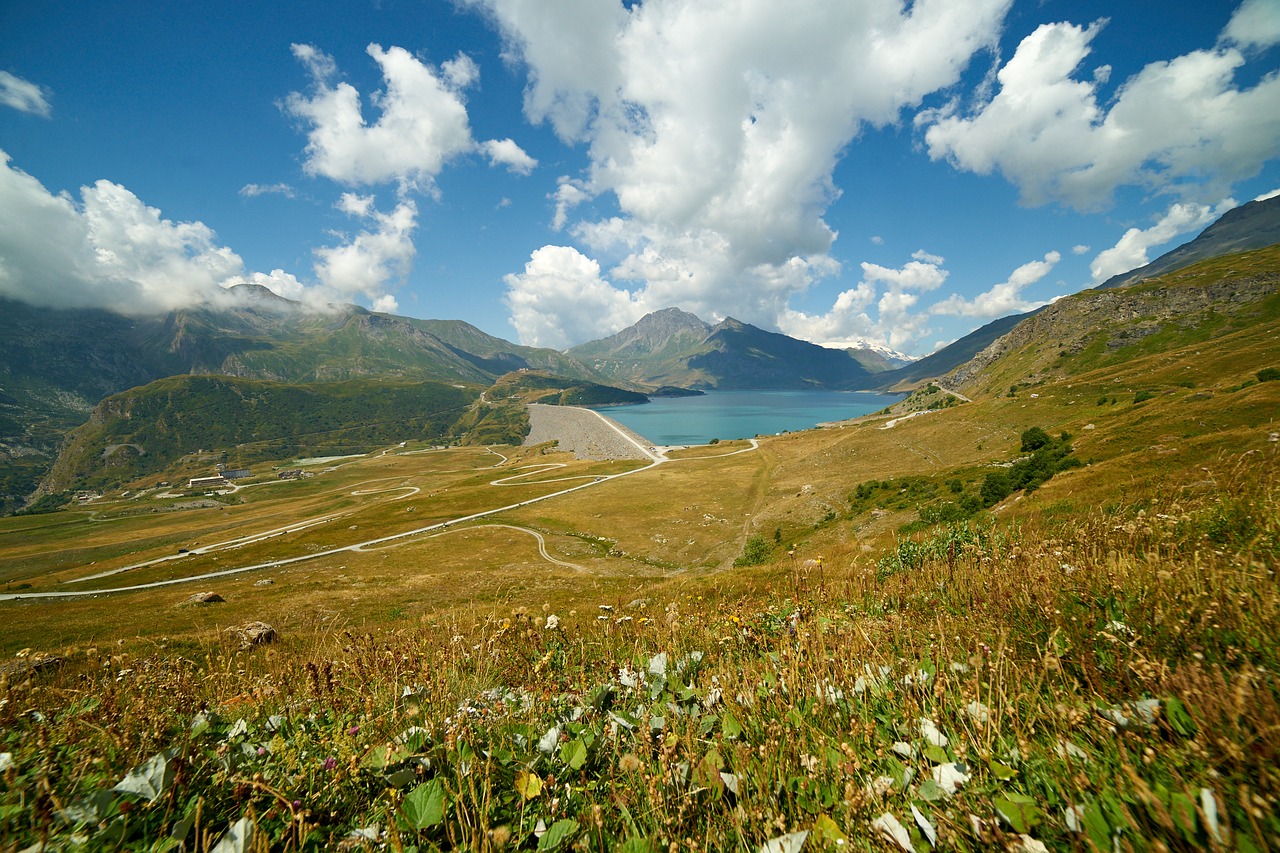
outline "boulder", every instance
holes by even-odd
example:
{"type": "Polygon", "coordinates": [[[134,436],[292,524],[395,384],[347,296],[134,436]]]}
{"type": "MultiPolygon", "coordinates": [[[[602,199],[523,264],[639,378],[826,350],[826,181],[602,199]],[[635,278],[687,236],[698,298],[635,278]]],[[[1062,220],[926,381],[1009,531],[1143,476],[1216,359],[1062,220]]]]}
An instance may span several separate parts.
{"type": "Polygon", "coordinates": [[[190,604],[208,604],[225,602],[225,599],[220,595],[214,592],[208,591],[205,591],[192,594],[187,600],[190,604]]]}
{"type": "Polygon", "coordinates": [[[248,648],[273,642],[277,635],[275,629],[270,625],[261,621],[253,621],[240,626],[236,626],[226,629],[226,633],[238,635],[241,641],[242,648],[248,648]]]}

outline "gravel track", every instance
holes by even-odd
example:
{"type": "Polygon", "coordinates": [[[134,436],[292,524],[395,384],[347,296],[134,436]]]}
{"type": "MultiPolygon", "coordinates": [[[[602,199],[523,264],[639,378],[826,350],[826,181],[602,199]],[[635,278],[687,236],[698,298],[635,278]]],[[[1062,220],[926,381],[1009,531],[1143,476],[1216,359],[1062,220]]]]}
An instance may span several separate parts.
{"type": "MultiPolygon", "coordinates": [[[[554,440],[558,442],[558,449],[573,452],[577,458],[594,460],[649,459],[643,452],[626,440],[607,424],[593,411],[577,407],[530,404],[528,408],[531,430],[523,446],[531,446],[554,440]]],[[[646,448],[653,443],[623,427],[615,421],[609,421],[646,448]]]]}

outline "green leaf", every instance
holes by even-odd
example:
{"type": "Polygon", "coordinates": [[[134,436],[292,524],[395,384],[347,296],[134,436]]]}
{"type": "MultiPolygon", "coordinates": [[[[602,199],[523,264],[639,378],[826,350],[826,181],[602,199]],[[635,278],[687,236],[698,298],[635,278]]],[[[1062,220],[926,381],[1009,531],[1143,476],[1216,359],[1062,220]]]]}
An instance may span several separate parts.
{"type": "Polygon", "coordinates": [[[950,759],[944,749],[935,745],[926,748],[923,752],[923,756],[927,759],[936,764],[943,764],[948,763],[950,759]]]}
{"type": "Polygon", "coordinates": [[[1194,737],[1197,733],[1197,727],[1184,704],[1179,699],[1170,697],[1164,700],[1164,709],[1165,717],[1175,732],[1184,737],[1194,737]]]}
{"type": "Polygon", "coordinates": [[[946,798],[946,793],[938,783],[933,778],[927,778],[921,783],[919,791],[920,797],[925,800],[930,802],[934,802],[946,798]]]}
{"type": "Polygon", "coordinates": [[[1039,824],[1041,820],[1041,812],[1034,804],[1034,800],[1026,795],[1014,793],[1009,793],[993,799],[993,804],[998,813],[1016,832],[1024,834],[1029,833],[1030,829],[1039,824]]]}
{"type": "Polygon", "coordinates": [[[1098,802],[1094,801],[1085,806],[1083,821],[1086,831],[1094,845],[1100,850],[1111,850],[1111,829],[1098,802]]]}
{"type": "Polygon", "coordinates": [[[1197,824],[1196,806],[1193,800],[1184,794],[1176,791],[1170,795],[1170,813],[1175,823],[1186,840],[1191,841],[1195,840],[1197,824]]]}
{"type": "Polygon", "coordinates": [[[818,841],[824,844],[833,845],[840,847],[847,846],[849,841],[836,822],[826,814],[817,817],[811,830],[811,835],[818,841]]]}
{"type": "Polygon", "coordinates": [[[438,778],[417,786],[405,799],[402,805],[404,816],[412,827],[419,830],[430,828],[442,822],[444,816],[446,801],[446,793],[442,783],[438,778]]]}
{"type": "Polygon", "coordinates": [[[560,753],[561,760],[573,770],[577,771],[581,769],[587,761],[588,753],[587,747],[581,739],[576,739],[562,746],[560,753]]]}
{"type": "Polygon", "coordinates": [[[726,710],[722,716],[721,720],[722,730],[725,738],[731,739],[735,739],[741,736],[743,730],[742,726],[731,711],[726,710]]]}
{"type": "Polygon", "coordinates": [[[993,776],[997,779],[1002,781],[1014,778],[1017,774],[1016,770],[1002,763],[993,759],[989,761],[989,768],[993,776]]]}
{"type": "Polygon", "coordinates": [[[572,819],[564,819],[554,823],[538,841],[537,850],[542,851],[553,851],[570,844],[578,832],[578,823],[572,819]]]}
{"type": "Polygon", "coordinates": [[[628,839],[620,845],[614,848],[615,853],[655,853],[654,848],[648,840],[642,837],[633,837],[628,839]]]}

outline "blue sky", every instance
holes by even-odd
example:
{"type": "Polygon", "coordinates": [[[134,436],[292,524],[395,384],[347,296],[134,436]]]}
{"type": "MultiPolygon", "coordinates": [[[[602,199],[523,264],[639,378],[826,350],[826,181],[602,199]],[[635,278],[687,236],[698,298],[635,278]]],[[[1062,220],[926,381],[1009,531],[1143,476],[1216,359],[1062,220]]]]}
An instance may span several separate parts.
{"type": "Polygon", "coordinates": [[[346,301],[410,316],[467,320],[492,334],[529,344],[563,348],[617,331],[650,311],[676,305],[711,321],[730,316],[820,343],[873,342],[919,356],[997,317],[1091,286],[1186,241],[1232,206],[1280,190],[1280,1],[1210,3],[953,0],[818,2],[667,0],[625,4],[604,0],[383,0],[377,3],[143,3],[100,1],[0,5],[0,294],[47,306],[98,306],[142,314],[217,302],[227,285],[251,280],[314,306],[346,301]]]}

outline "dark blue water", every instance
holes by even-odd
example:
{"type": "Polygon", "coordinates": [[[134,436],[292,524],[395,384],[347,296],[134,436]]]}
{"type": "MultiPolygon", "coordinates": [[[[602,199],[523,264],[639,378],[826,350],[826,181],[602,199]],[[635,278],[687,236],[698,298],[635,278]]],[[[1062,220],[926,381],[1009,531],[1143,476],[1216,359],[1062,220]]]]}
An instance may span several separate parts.
{"type": "Polygon", "coordinates": [[[779,390],[775,391],[711,391],[696,397],[654,398],[650,403],[602,408],[601,412],[657,445],[705,444],[714,438],[725,440],[745,438],[813,428],[819,423],[848,419],[875,412],[903,399],[903,395],[883,395],[866,393],[807,390],[779,390]]]}

